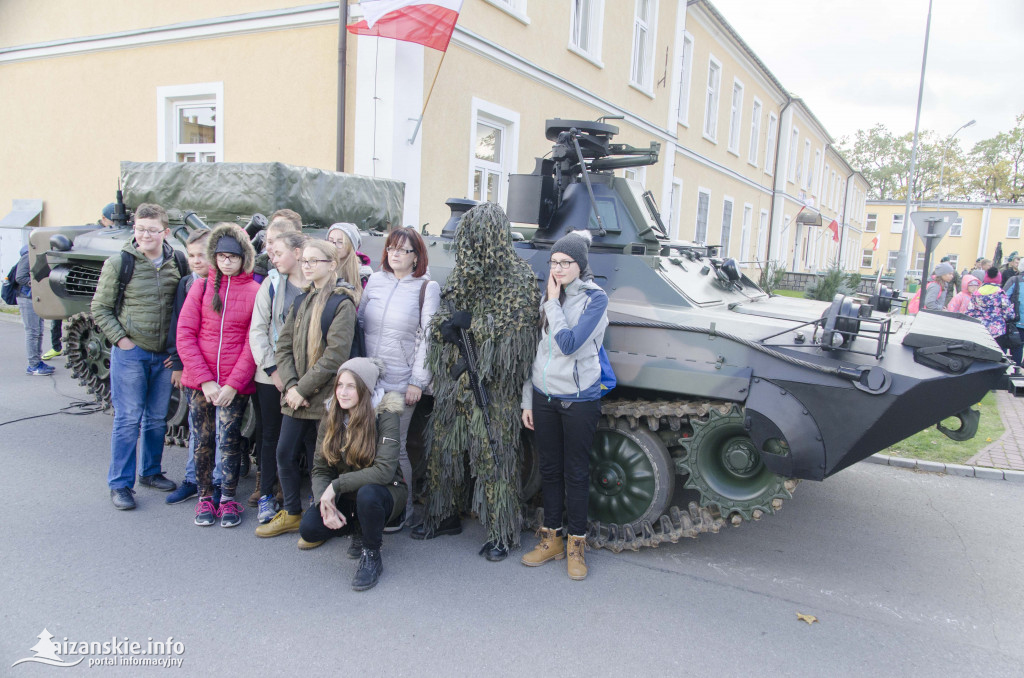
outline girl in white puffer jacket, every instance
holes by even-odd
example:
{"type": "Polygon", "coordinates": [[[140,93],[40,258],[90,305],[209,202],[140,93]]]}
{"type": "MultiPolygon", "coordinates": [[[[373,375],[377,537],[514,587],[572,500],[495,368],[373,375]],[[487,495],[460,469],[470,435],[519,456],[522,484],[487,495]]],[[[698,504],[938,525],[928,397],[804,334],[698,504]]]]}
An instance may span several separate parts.
{"type": "Polygon", "coordinates": [[[386,392],[397,391],[405,395],[405,409],[401,417],[401,436],[399,462],[406,485],[410,488],[406,505],[405,520],[409,525],[413,519],[412,495],[413,479],[407,448],[408,428],[417,403],[430,384],[431,376],[425,364],[429,323],[440,302],[440,286],[431,280],[427,271],[428,259],[425,244],[421,236],[410,226],[391,231],[386,241],[381,270],[371,275],[362,296],[359,308],[359,319],[364,331],[367,356],[384,361],[385,369],[378,383],[386,392]]]}

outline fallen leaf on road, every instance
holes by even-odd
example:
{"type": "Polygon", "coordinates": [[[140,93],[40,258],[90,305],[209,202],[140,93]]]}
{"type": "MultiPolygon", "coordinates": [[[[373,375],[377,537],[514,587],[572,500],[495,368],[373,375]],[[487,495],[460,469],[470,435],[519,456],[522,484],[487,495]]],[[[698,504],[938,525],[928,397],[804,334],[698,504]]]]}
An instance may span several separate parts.
{"type": "Polygon", "coordinates": [[[806,622],[809,626],[815,622],[818,622],[818,620],[815,616],[807,614],[803,614],[798,612],[796,613],[798,620],[806,622]]]}
{"type": "Polygon", "coordinates": [[[991,442],[993,438],[989,437],[987,439],[986,437],[986,442],[991,442]]]}

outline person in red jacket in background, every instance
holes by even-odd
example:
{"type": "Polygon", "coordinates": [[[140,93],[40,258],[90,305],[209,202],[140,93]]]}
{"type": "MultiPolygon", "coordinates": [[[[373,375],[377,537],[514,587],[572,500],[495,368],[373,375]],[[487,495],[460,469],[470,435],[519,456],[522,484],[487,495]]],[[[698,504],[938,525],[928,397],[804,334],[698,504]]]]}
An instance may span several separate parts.
{"type": "Polygon", "coordinates": [[[234,527],[241,522],[242,506],[235,499],[241,455],[241,424],[249,397],[254,391],[255,362],[249,346],[249,330],[259,285],[252,276],[255,259],[255,251],[244,231],[236,225],[224,223],[216,225],[210,236],[207,248],[209,271],[205,282],[191,287],[178,319],[177,350],[183,366],[182,383],[186,388],[191,415],[196,427],[195,461],[199,498],[196,510],[195,525],[211,526],[220,517],[222,527],[234,527]],[[219,507],[213,503],[212,475],[217,445],[217,420],[220,424],[220,446],[223,477],[219,507]]]}

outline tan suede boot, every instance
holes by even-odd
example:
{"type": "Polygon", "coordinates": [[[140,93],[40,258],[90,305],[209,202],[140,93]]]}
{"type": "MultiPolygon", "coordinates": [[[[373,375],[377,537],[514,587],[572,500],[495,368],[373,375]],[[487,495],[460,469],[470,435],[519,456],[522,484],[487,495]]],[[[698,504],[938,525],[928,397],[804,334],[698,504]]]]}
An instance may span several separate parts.
{"type": "Polygon", "coordinates": [[[257,471],[255,488],[250,496],[247,501],[248,506],[253,507],[257,507],[260,496],[260,490],[261,474],[259,470],[257,471]]]}
{"type": "Polygon", "coordinates": [[[522,557],[521,562],[525,565],[533,567],[541,565],[553,559],[558,560],[565,557],[565,545],[562,537],[558,535],[556,530],[545,528],[540,528],[541,540],[534,549],[522,557]]]}
{"type": "Polygon", "coordinates": [[[568,557],[567,568],[570,579],[577,580],[582,580],[586,578],[588,572],[584,557],[584,553],[586,542],[586,536],[576,536],[568,535],[568,557]]]}

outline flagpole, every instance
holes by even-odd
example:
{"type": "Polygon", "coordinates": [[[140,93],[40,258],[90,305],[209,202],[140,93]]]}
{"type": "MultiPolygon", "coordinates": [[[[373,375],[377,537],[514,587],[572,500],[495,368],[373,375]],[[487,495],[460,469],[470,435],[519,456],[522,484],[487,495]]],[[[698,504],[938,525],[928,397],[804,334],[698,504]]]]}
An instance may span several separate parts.
{"type": "Polygon", "coordinates": [[[437,69],[433,78],[427,95],[425,99],[421,115],[417,121],[412,135],[408,142],[410,145],[414,144],[423,120],[427,106],[431,97],[437,79],[447,53],[447,49],[443,53],[437,69]]]}

